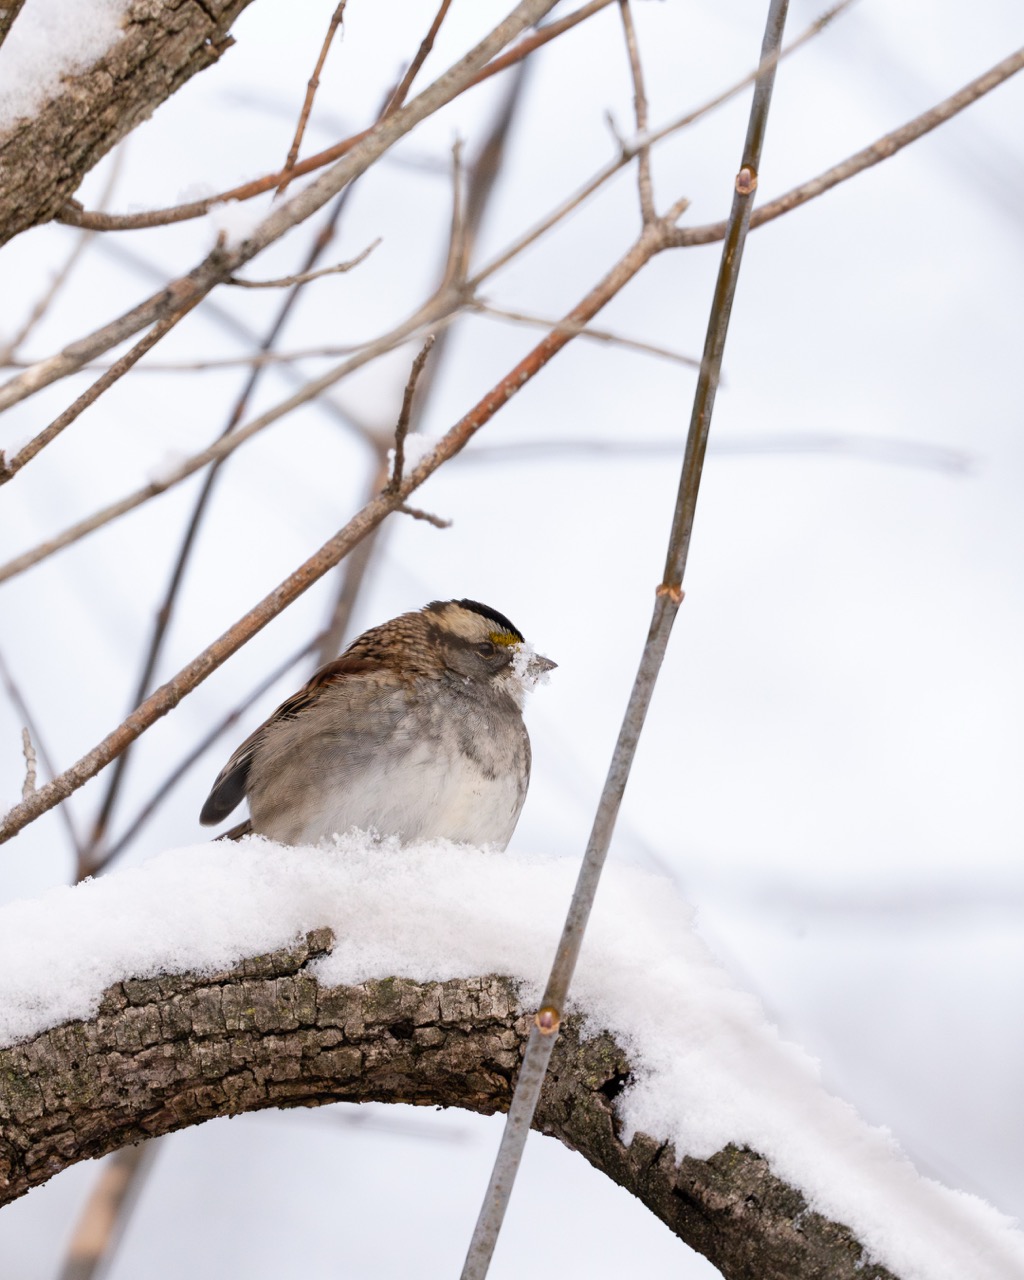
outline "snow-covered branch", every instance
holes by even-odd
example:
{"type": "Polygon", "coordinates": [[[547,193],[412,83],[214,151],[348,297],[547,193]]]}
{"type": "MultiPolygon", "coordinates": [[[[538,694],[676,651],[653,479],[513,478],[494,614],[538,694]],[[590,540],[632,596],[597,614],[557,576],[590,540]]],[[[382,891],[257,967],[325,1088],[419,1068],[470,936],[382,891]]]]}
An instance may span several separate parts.
{"type": "MultiPolygon", "coordinates": [[[[403,849],[353,836],[328,849],[283,849],[255,839],[167,853],[145,865],[0,910],[0,1174],[0,1200],[11,1200],[73,1162],[216,1116],[275,1106],[315,1105],[340,1099],[415,1102],[490,1112],[505,1108],[575,867],[572,861],[498,855],[445,844],[403,849]]],[[[693,932],[687,909],[664,879],[613,865],[607,875],[577,971],[576,1006],[556,1052],[537,1122],[626,1188],[730,1277],[987,1278],[1006,1275],[1024,1259],[1024,1240],[989,1206],[920,1178],[892,1143],[820,1087],[813,1062],[770,1027],[754,1000],[731,984],[693,932]]]]}
{"type": "MultiPolygon", "coordinates": [[[[46,50],[44,63],[18,49],[18,71],[35,86],[45,85],[52,69],[53,91],[42,103],[28,97],[21,113],[15,100],[0,102],[0,244],[30,226],[53,219],[100,158],[199,71],[213,64],[232,43],[228,31],[249,0],[207,0],[203,3],[142,0],[128,0],[118,28],[116,5],[94,5],[96,27],[110,26],[113,37],[107,49],[91,59],[81,31],[93,20],[87,13],[63,19],[73,41],[67,60],[52,45],[51,33],[27,35],[28,44],[46,50]]],[[[14,43],[31,15],[25,12],[13,22],[7,52],[15,55],[14,43]]]]}
{"type": "MultiPolygon", "coordinates": [[[[327,989],[310,973],[310,966],[331,947],[330,930],[319,930],[292,947],[250,959],[229,971],[123,981],[108,990],[94,1019],[62,1025],[0,1055],[0,1075],[13,1083],[0,1096],[5,1134],[0,1140],[0,1200],[11,1200],[75,1161],[218,1116],[271,1107],[374,1100],[460,1107],[487,1114],[507,1108],[529,1020],[511,979],[493,976],[422,983],[393,978],[327,989]]],[[[671,1149],[641,1133],[624,1145],[614,1113],[614,1100],[633,1071],[627,1056],[610,1036],[583,1037],[578,1016],[560,1039],[536,1126],[581,1152],[590,1162],[639,1197],[682,1238],[709,1256],[727,1277],[809,1276],[880,1280],[892,1273],[863,1262],[863,1250],[848,1230],[808,1211],[805,1197],[773,1176],[762,1157],[731,1147],[707,1161],[686,1159],[678,1166],[671,1149]]]]}

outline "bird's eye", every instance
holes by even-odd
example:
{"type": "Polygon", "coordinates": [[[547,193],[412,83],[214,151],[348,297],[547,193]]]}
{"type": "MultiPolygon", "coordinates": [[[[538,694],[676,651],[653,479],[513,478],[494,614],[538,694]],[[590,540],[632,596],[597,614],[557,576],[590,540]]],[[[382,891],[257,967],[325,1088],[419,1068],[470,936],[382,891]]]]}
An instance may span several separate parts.
{"type": "Polygon", "coordinates": [[[483,657],[488,658],[494,656],[496,649],[495,645],[489,641],[481,642],[477,647],[478,651],[483,657]]]}

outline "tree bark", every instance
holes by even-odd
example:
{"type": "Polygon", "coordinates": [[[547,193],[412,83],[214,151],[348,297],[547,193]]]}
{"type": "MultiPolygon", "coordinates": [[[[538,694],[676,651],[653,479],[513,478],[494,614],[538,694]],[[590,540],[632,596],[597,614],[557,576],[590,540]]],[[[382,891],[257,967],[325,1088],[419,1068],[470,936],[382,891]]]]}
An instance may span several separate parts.
{"type": "MultiPolygon", "coordinates": [[[[66,1023],[0,1053],[0,1204],[16,1198],[72,1163],[219,1116],[272,1107],[312,1106],[340,1100],[456,1106],[485,1114],[506,1110],[530,1022],[510,979],[493,975],[424,984],[396,977],[349,987],[322,988],[308,965],[331,948],[331,932],[320,929],[290,949],[249,959],[231,971],[123,981],[106,991],[95,1019],[66,1023]]],[[[729,1280],[894,1280],[889,1271],[871,1263],[849,1229],[809,1211],[801,1193],[776,1178],[761,1155],[729,1146],[708,1160],[676,1159],[672,1147],[639,1133],[627,1147],[619,1135],[613,1102],[631,1075],[628,1058],[608,1034],[582,1039],[578,1020],[570,1019],[560,1035],[534,1127],[558,1138],[640,1199],[682,1239],[709,1258],[729,1280]]]]}
{"type": "Polygon", "coordinates": [[[252,0],[133,0],[123,21],[124,34],[100,60],[81,73],[66,78],[58,95],[32,116],[17,122],[0,140],[0,245],[29,226],[52,219],[71,197],[85,175],[112,146],[145,119],[192,76],[219,59],[233,41],[228,34],[232,22],[252,0]]]}

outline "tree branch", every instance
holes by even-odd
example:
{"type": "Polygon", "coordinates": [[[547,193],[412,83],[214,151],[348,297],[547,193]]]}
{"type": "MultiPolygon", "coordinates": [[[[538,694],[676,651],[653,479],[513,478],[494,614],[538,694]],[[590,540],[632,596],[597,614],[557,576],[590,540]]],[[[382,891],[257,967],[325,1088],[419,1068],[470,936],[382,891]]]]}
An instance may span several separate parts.
{"type": "Polygon", "coordinates": [[[123,34],[105,55],[84,72],[66,77],[59,94],[33,115],[18,122],[0,141],[0,245],[29,226],[50,220],[63,208],[86,174],[104,154],[198,72],[213,64],[232,43],[230,26],[251,0],[213,0],[187,4],[133,0],[123,20],[123,34]]]}
{"type": "MultiPolygon", "coordinates": [[[[194,973],[122,982],[107,990],[95,1019],[64,1024],[0,1053],[0,1204],[13,1200],[73,1163],[212,1118],[272,1107],[314,1106],[341,1100],[396,1102],[460,1107],[483,1114],[506,1110],[531,1019],[519,1001],[513,980],[495,975],[425,983],[396,978],[337,988],[321,988],[308,965],[332,946],[327,929],[314,931],[290,949],[252,958],[229,971],[211,975],[194,973]]],[[[626,1147],[618,1131],[613,1101],[630,1077],[630,1059],[608,1034],[582,1037],[578,1017],[564,1025],[534,1127],[579,1151],[590,1163],[637,1196],[680,1237],[709,1258],[729,1280],[812,1280],[893,1280],[890,1272],[864,1261],[864,1250],[849,1230],[810,1211],[801,1193],[774,1176],[759,1154],[729,1147],[705,1161],[688,1158],[677,1164],[672,1148],[638,1133],[626,1147]]]]}

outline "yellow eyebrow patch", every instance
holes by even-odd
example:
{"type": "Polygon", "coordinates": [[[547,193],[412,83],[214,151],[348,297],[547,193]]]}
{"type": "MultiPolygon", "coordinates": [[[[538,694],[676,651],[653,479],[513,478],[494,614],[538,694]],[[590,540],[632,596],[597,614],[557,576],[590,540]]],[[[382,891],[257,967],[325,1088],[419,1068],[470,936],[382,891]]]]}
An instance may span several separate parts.
{"type": "Polygon", "coordinates": [[[519,637],[508,631],[496,631],[490,633],[489,637],[492,643],[509,647],[520,644],[519,637]]]}

